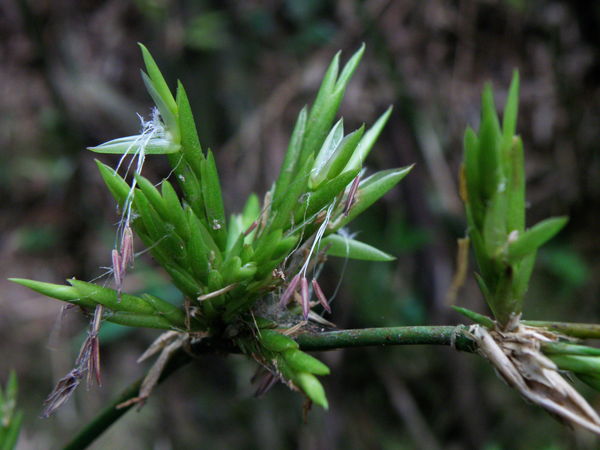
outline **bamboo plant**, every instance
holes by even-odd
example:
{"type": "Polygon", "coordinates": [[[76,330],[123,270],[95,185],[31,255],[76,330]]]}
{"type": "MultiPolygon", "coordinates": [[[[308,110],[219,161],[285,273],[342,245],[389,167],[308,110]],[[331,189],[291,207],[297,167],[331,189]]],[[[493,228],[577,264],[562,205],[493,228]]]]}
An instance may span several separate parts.
{"type": "Polygon", "coordinates": [[[0,386],[0,450],[12,450],[16,445],[21,429],[23,417],[23,412],[17,409],[17,404],[18,382],[15,372],[10,372],[4,391],[0,386]]]}
{"type": "Polygon", "coordinates": [[[99,172],[118,205],[120,219],[112,261],[113,288],[70,278],[66,286],[24,279],[11,279],[44,295],[76,305],[91,317],[90,329],[73,369],[60,381],[46,402],[45,415],[52,413],[65,402],[83,377],[100,382],[98,330],[103,321],[163,331],[139,360],[161,353],[144,379],[136,383],[75,438],[68,448],[83,448],[133,405],[145,402],[155,384],[189,359],[182,347],[199,354],[216,347],[219,351],[242,352],[258,362],[265,372],[258,391],[265,392],[277,380],[302,393],[308,401],[327,409],[328,401],[319,377],[329,374],[329,367],[304,351],[368,345],[405,344],[441,344],[480,354],[494,366],[498,373],[527,399],[566,420],[600,434],[600,418],[558,371],[569,370],[590,385],[600,390],[600,350],[578,343],[578,337],[600,337],[600,331],[593,325],[528,322],[521,319],[522,307],[538,249],[567,223],[564,217],[549,219],[527,229],[525,218],[525,173],[522,141],[516,134],[519,80],[515,71],[502,120],[498,118],[490,85],[484,89],[480,130],[467,129],[464,141],[464,161],[461,177],[461,195],[465,204],[468,234],[478,265],[477,280],[492,317],[455,307],[476,324],[454,326],[337,330],[323,317],[332,307],[317,278],[327,255],[374,261],[392,261],[391,255],[352,238],[345,226],[406,177],[412,166],[385,170],[367,176],[364,163],[392,112],[389,107],[372,125],[347,132],[342,119],[335,120],[344,92],[363,55],[364,45],[340,68],[340,53],[330,63],[314,102],[299,112],[277,180],[262,198],[250,193],[242,212],[227,217],[214,155],[200,144],[191,107],[181,82],[173,95],[147,48],[140,46],[146,68],[141,77],[156,107],[138,135],[120,138],[89,149],[97,153],[123,155],[116,170],[97,160],[99,172]],[[123,281],[134,260],[134,235],[139,238],[185,299],[179,305],[149,294],[133,295],[123,291],[123,281]],[[172,177],[155,182],[142,176],[145,155],[166,155],[172,168],[172,177]]]}
{"type": "MultiPolygon", "coordinates": [[[[171,352],[190,340],[197,340],[207,336],[232,340],[236,347],[268,369],[270,376],[265,383],[278,379],[305,394],[310,401],[327,409],[327,399],[318,377],[330,372],[325,364],[300,350],[293,338],[311,319],[327,323],[313,310],[330,311],[330,305],[316,278],[325,254],[380,262],[394,259],[386,253],[349,237],[343,228],[405,177],[411,167],[386,170],[365,177],[363,163],[392,112],[388,108],[373,125],[346,132],[342,118],[336,121],[336,115],[347,86],[364,52],[364,45],[348,61],[340,71],[339,52],[329,66],[314,103],[299,113],[278,178],[262,200],[254,194],[250,195],[242,212],[226,217],[219,177],[213,153],[202,149],[184,86],[179,82],[174,96],[148,50],[141,45],[146,71],[142,73],[143,81],[155,104],[152,119],[143,122],[141,134],[110,141],[89,149],[97,153],[131,155],[135,166],[133,176],[127,179],[97,160],[100,174],[117,203],[121,216],[118,232],[118,246],[112,252],[114,289],[71,278],[66,286],[21,279],[12,280],[46,295],[77,305],[94,316],[89,336],[73,371],[62,380],[47,402],[46,415],[52,414],[83,375],[99,380],[98,327],[103,320],[129,326],[157,328],[166,331],[149,349],[143,359],[159,351],[171,352]],[[185,298],[184,304],[176,305],[150,294],[132,295],[122,292],[122,281],[133,260],[133,233],[137,235],[185,298]],[[167,155],[174,177],[184,195],[180,199],[170,179],[160,180],[160,188],[141,174],[145,156],[158,154],[167,155]]],[[[138,400],[142,401],[151,389],[155,375],[161,372],[163,366],[156,366],[138,400]]]]}

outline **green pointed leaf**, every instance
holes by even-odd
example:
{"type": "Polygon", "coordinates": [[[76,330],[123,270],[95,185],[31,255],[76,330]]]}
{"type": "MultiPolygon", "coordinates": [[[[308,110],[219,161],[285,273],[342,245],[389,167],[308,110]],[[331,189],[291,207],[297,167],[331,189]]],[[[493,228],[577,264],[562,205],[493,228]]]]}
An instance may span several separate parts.
{"type": "Polygon", "coordinates": [[[134,227],[135,233],[142,241],[145,247],[149,249],[152,256],[161,266],[171,261],[171,258],[158,246],[154,244],[156,244],[155,240],[151,237],[140,220],[136,220],[134,223],[134,227]]]}
{"type": "MultiPolygon", "coordinates": [[[[189,209],[188,211],[194,219],[190,220],[190,236],[187,242],[187,250],[189,257],[192,262],[191,267],[192,272],[195,278],[204,284],[207,284],[207,280],[209,268],[209,258],[210,250],[209,245],[205,242],[201,228],[205,227],[201,223],[189,209]]],[[[209,234],[207,230],[205,234],[209,234]]]]}
{"type": "Polygon", "coordinates": [[[175,229],[178,235],[184,240],[188,239],[190,231],[186,215],[182,207],[177,194],[171,184],[167,180],[163,180],[161,189],[163,201],[166,208],[167,216],[168,221],[175,226],[175,229]]]}
{"type": "Polygon", "coordinates": [[[314,190],[326,179],[326,174],[324,170],[325,166],[342,140],[344,133],[343,119],[340,119],[333,127],[325,139],[317,156],[313,165],[309,179],[308,185],[310,189],[314,190]]]}
{"type": "Polygon", "coordinates": [[[489,305],[493,300],[493,298],[489,288],[488,287],[484,279],[480,274],[476,273],[474,273],[475,278],[478,285],[484,297],[484,299],[489,305]]]}
{"type": "Polygon", "coordinates": [[[360,170],[354,171],[347,171],[320,186],[316,191],[309,194],[308,199],[308,205],[305,209],[299,208],[296,213],[295,218],[296,223],[299,223],[312,217],[312,216],[328,206],[339,194],[343,193],[346,188],[358,174],[360,170]]]}
{"type": "Polygon", "coordinates": [[[191,298],[197,297],[201,291],[201,287],[189,272],[183,268],[174,264],[165,263],[160,265],[166,270],[176,287],[185,295],[191,298]]]}
{"type": "Polygon", "coordinates": [[[302,165],[307,158],[315,153],[322,143],[327,133],[330,128],[339,105],[332,103],[336,80],[338,75],[339,66],[340,52],[337,52],[329,66],[326,72],[318,92],[314,103],[310,109],[307,119],[306,129],[297,165],[302,165]]]}
{"type": "Polygon", "coordinates": [[[348,216],[341,217],[332,224],[332,230],[336,231],[350,222],[390,190],[397,184],[409,173],[413,165],[396,169],[390,169],[378,172],[361,182],[358,189],[354,205],[350,209],[348,216]]]}
{"type": "Polygon", "coordinates": [[[9,280],[28,288],[43,295],[80,306],[85,307],[94,307],[97,303],[85,298],[80,298],[81,296],[75,288],[71,286],[61,285],[19,278],[9,278],[9,280]]]}
{"type": "Polygon", "coordinates": [[[543,344],[542,349],[544,354],[559,354],[568,355],[566,354],[585,356],[600,356],[600,348],[591,347],[584,345],[571,344],[563,342],[548,342],[543,344]]]}
{"type": "Polygon", "coordinates": [[[211,255],[212,265],[218,267],[221,263],[223,258],[221,252],[209,231],[202,222],[189,207],[186,212],[188,217],[188,221],[192,238],[193,239],[197,238],[198,242],[202,242],[202,248],[206,248],[211,255]]]}
{"type": "Polygon", "coordinates": [[[240,282],[252,278],[257,272],[258,268],[256,262],[250,262],[242,265],[237,271],[233,273],[233,275],[231,279],[231,283],[240,282]]]}
{"type": "Polygon", "coordinates": [[[310,111],[308,119],[306,135],[300,159],[302,162],[315,153],[322,144],[331,127],[345,92],[346,87],[358,64],[364,52],[364,45],[348,60],[339,78],[336,81],[339,62],[339,52],[335,57],[325,77],[314,104],[310,111]]]}
{"type": "Polygon", "coordinates": [[[314,375],[307,373],[297,373],[294,379],[295,382],[310,399],[316,404],[328,410],[328,403],[325,392],[320,382],[314,375]]]}
{"type": "Polygon", "coordinates": [[[126,137],[115,139],[94,147],[87,147],[87,149],[96,153],[105,154],[112,154],[133,155],[143,151],[144,154],[149,155],[172,154],[181,151],[181,146],[172,140],[163,138],[157,138],[146,139],[140,135],[135,135],[126,137]]]}
{"type": "Polygon", "coordinates": [[[347,164],[350,158],[356,149],[363,136],[365,128],[363,124],[360,128],[347,135],[341,142],[325,165],[323,170],[327,179],[330,180],[338,176],[347,164]]]}
{"type": "Polygon", "coordinates": [[[255,316],[253,321],[258,330],[260,330],[259,333],[262,333],[262,330],[265,330],[277,328],[278,326],[277,322],[270,319],[264,318],[266,317],[255,316]]]}
{"type": "Polygon", "coordinates": [[[318,375],[330,375],[330,368],[319,360],[304,352],[298,349],[289,349],[283,351],[282,355],[286,361],[287,364],[294,370],[298,372],[306,372],[318,375]]]}
{"type": "Polygon", "coordinates": [[[159,315],[163,317],[169,321],[171,325],[183,329],[185,328],[185,323],[186,319],[185,314],[181,309],[162,299],[153,295],[145,293],[140,297],[153,307],[159,315]]]}
{"type": "Polygon", "coordinates": [[[521,233],[525,228],[525,176],[523,146],[522,142],[519,137],[515,137],[509,151],[510,176],[508,186],[508,200],[507,223],[509,231],[517,230],[521,233]]]}
{"type": "Polygon", "coordinates": [[[178,166],[177,175],[178,182],[183,192],[183,197],[187,205],[189,205],[196,215],[203,223],[206,227],[208,224],[206,217],[206,212],[202,190],[202,186],[198,178],[190,166],[183,160],[178,166]]]}
{"type": "Polygon", "coordinates": [[[338,51],[334,56],[327,69],[320,86],[309,116],[310,122],[315,122],[315,116],[317,116],[319,112],[325,105],[333,92],[334,91],[339,70],[339,62],[342,51],[338,51]]]}
{"type": "Polygon", "coordinates": [[[295,383],[295,378],[297,374],[287,363],[283,357],[283,356],[279,354],[276,359],[277,365],[277,369],[282,376],[285,380],[289,380],[295,383]]]}
{"type": "Polygon", "coordinates": [[[516,274],[515,273],[514,292],[514,296],[518,298],[524,298],[525,295],[528,289],[529,283],[535,264],[537,254],[536,250],[525,257],[519,262],[515,268],[516,274]]]}
{"type": "Polygon", "coordinates": [[[483,113],[479,136],[479,149],[478,153],[479,161],[479,181],[480,185],[479,189],[483,203],[488,201],[498,190],[502,174],[502,162],[500,150],[501,137],[493,100],[493,95],[489,83],[484,90],[482,104],[483,102],[483,113]]]}
{"type": "Polygon", "coordinates": [[[4,436],[2,440],[2,450],[12,450],[16,448],[17,441],[20,433],[23,420],[23,411],[18,411],[14,416],[11,421],[9,428],[4,436]]]}
{"type": "MultiPolygon", "coordinates": [[[[249,196],[240,218],[239,217],[240,233],[247,233],[252,226],[257,224],[260,219],[261,212],[260,207],[260,203],[257,195],[253,193],[249,196]]],[[[256,234],[255,230],[251,230],[244,238],[244,243],[252,243],[256,234]]]]}
{"type": "Polygon", "coordinates": [[[223,284],[228,285],[236,281],[236,277],[237,277],[242,266],[242,262],[240,256],[232,256],[231,258],[227,258],[224,262],[220,270],[221,275],[223,279],[223,284]]]}
{"type": "Polygon", "coordinates": [[[506,222],[507,218],[507,205],[506,196],[502,193],[496,193],[489,202],[484,220],[483,231],[483,237],[486,253],[489,258],[493,258],[498,254],[505,244],[508,235],[506,222]]]}
{"type": "Polygon", "coordinates": [[[182,152],[186,160],[197,176],[200,176],[200,163],[204,158],[196,127],[194,118],[188,98],[182,83],[178,81],[177,92],[177,105],[181,140],[182,152]]]}
{"type": "Polygon", "coordinates": [[[215,270],[214,269],[209,271],[208,286],[209,292],[213,292],[222,288],[225,284],[222,276],[220,272],[221,271],[215,270]]]}
{"type": "Polygon", "coordinates": [[[241,223],[243,228],[246,229],[250,227],[255,220],[257,220],[260,214],[260,202],[256,194],[252,193],[248,198],[243,210],[241,217],[241,223]]]}
{"type": "Polygon", "coordinates": [[[471,227],[468,230],[468,234],[475,253],[477,264],[481,272],[482,278],[489,282],[492,286],[494,284],[497,276],[495,262],[489,258],[486,250],[481,232],[475,228],[471,227]]]}
{"type": "Polygon", "coordinates": [[[113,323],[126,326],[141,328],[163,329],[168,330],[176,329],[179,327],[174,327],[167,319],[155,314],[144,314],[121,311],[116,311],[106,315],[106,320],[113,323]]]}
{"type": "Polygon", "coordinates": [[[510,263],[514,263],[531,253],[535,251],[541,246],[553,237],[566,225],[568,218],[563,216],[544,220],[533,227],[527,230],[519,236],[513,241],[509,243],[507,251],[507,258],[510,263]]]}
{"type": "Polygon", "coordinates": [[[230,247],[228,243],[228,246],[226,254],[226,259],[231,258],[235,256],[240,256],[244,243],[244,237],[243,232],[239,232],[238,234],[237,232],[237,237],[233,242],[233,243],[230,247]]]}
{"type": "Polygon", "coordinates": [[[141,49],[146,68],[153,87],[159,95],[159,96],[174,116],[177,116],[177,105],[169,88],[156,63],[150,53],[144,45],[140,43],[138,43],[141,49]]]}
{"type": "Polygon", "coordinates": [[[243,246],[242,251],[240,255],[244,264],[254,261],[254,250],[252,245],[246,242],[243,246]]]}
{"type": "Polygon", "coordinates": [[[522,310],[523,298],[514,295],[514,270],[510,267],[504,267],[502,272],[498,277],[498,281],[493,287],[488,305],[492,311],[495,318],[503,328],[510,321],[512,317],[521,314],[522,310]]]}
{"type": "Polygon", "coordinates": [[[303,206],[299,201],[301,196],[306,190],[308,179],[314,159],[311,155],[304,163],[302,167],[298,170],[298,174],[295,179],[291,182],[288,188],[278,204],[272,206],[272,217],[271,221],[267,226],[266,232],[280,228],[290,228],[294,216],[294,212],[298,207],[302,208],[303,206]]]}
{"type": "Polygon", "coordinates": [[[293,130],[285,157],[281,167],[279,176],[276,182],[272,201],[273,205],[279,204],[290,183],[294,176],[296,167],[299,164],[298,159],[302,149],[306,126],[307,118],[307,109],[305,106],[300,112],[293,130]]]}
{"type": "Polygon", "coordinates": [[[466,308],[461,307],[453,305],[450,305],[452,309],[473,321],[489,329],[493,328],[495,324],[492,319],[484,315],[475,312],[466,308]]]}
{"type": "Polygon", "coordinates": [[[76,289],[82,299],[88,299],[94,302],[105,306],[114,311],[123,311],[141,314],[154,314],[154,308],[139,297],[123,293],[120,296],[115,290],[99,286],[95,284],[69,278],[68,282],[76,289]]]}
{"type": "Polygon", "coordinates": [[[300,348],[297,342],[291,338],[280,333],[274,330],[265,329],[267,330],[261,330],[259,336],[262,345],[269,350],[276,353],[280,353],[286,350],[294,350],[300,348]]]}
{"type": "Polygon", "coordinates": [[[596,356],[565,355],[553,354],[549,354],[548,357],[562,370],[568,370],[576,373],[580,373],[597,376],[600,372],[600,358],[596,356]]]}
{"type": "Polygon", "coordinates": [[[492,87],[491,83],[486,83],[482,95],[482,114],[483,120],[487,119],[491,123],[494,135],[498,137],[501,136],[501,131],[494,99],[492,87]]]}
{"type": "Polygon", "coordinates": [[[225,249],[227,236],[225,214],[221,188],[218,174],[213,154],[209,149],[206,159],[201,164],[201,168],[202,176],[200,181],[202,186],[202,190],[206,212],[208,227],[217,244],[221,249],[225,249]]]}
{"type": "Polygon", "coordinates": [[[278,228],[267,234],[263,234],[256,243],[255,248],[254,259],[259,265],[262,263],[272,259],[272,255],[281,240],[282,236],[282,229],[278,228]]]}
{"type": "MultiPolygon", "coordinates": [[[[140,189],[136,189],[133,199],[134,208],[150,237],[156,242],[161,242],[160,246],[164,247],[165,236],[170,234],[169,230],[166,227],[164,222],[156,211],[152,206],[145,195],[140,189]]],[[[175,254],[177,249],[171,249],[170,251],[175,254]]]]}
{"type": "Polygon", "coordinates": [[[279,241],[275,247],[271,256],[271,259],[278,259],[282,258],[287,257],[290,253],[298,244],[300,237],[298,234],[284,237],[281,239],[279,241]]]}
{"type": "Polygon", "coordinates": [[[344,67],[335,85],[335,91],[343,93],[362,58],[365,50],[365,45],[363,42],[360,47],[353,55],[348,61],[344,67]]]}
{"type": "Polygon", "coordinates": [[[364,161],[374,145],[388,120],[394,107],[390,106],[366,132],[358,144],[355,150],[343,171],[350,171],[358,169],[362,167],[364,161]]]}
{"type": "Polygon", "coordinates": [[[127,182],[110,167],[97,160],[95,160],[100,173],[111,194],[120,207],[123,207],[130,192],[131,188],[127,182]]]}
{"type": "Polygon", "coordinates": [[[329,246],[327,253],[328,255],[359,260],[378,261],[390,261],[395,259],[395,257],[365,243],[337,234],[331,234],[322,240],[321,247],[329,246]]]}
{"type": "Polygon", "coordinates": [[[163,219],[168,220],[169,216],[168,210],[162,197],[158,190],[155,187],[148,179],[138,174],[134,174],[137,185],[143,193],[152,206],[163,219]]]}
{"type": "Polygon", "coordinates": [[[243,233],[245,230],[242,223],[242,216],[238,214],[234,214],[230,216],[227,229],[227,234],[226,253],[229,253],[234,246],[241,240],[240,245],[240,250],[244,240],[243,233]]]}
{"type": "Polygon", "coordinates": [[[519,74],[518,70],[514,70],[512,79],[506,104],[504,111],[503,122],[503,135],[504,147],[506,148],[512,145],[512,139],[516,132],[516,127],[518,114],[519,98],[519,74]]]}
{"type": "Polygon", "coordinates": [[[281,258],[277,258],[257,265],[257,269],[254,278],[258,280],[263,280],[268,277],[271,279],[274,269],[278,267],[282,262],[281,258]]]}
{"type": "Polygon", "coordinates": [[[146,88],[157,108],[168,132],[171,136],[173,142],[179,145],[180,137],[177,111],[172,111],[167,104],[161,94],[157,91],[150,78],[141,70],[141,75],[146,88]]]}

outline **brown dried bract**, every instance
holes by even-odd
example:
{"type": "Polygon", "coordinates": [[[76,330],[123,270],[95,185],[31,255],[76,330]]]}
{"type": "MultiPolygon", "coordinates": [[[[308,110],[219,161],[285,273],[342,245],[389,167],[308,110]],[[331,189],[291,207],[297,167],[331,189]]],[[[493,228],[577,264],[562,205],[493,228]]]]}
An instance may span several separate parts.
{"type": "Polygon", "coordinates": [[[559,336],[551,332],[520,324],[517,316],[508,331],[490,330],[479,325],[474,325],[469,328],[469,332],[478,346],[478,353],[489,361],[504,381],[511,387],[517,390],[527,400],[543,408],[567,424],[580,426],[600,436],[600,418],[594,410],[566,379],[561,376],[556,365],[540,351],[541,343],[558,341],[559,336]]]}

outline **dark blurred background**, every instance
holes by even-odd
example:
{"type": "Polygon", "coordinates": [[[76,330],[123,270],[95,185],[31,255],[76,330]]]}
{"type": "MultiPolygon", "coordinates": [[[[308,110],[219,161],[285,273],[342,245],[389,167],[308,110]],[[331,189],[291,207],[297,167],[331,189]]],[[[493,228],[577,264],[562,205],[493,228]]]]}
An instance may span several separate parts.
{"type": "MultiPolygon", "coordinates": [[[[478,124],[479,98],[485,80],[493,81],[498,105],[502,107],[513,68],[520,68],[522,83],[519,127],[526,149],[530,225],[547,216],[568,214],[572,219],[564,232],[541,251],[525,311],[526,318],[600,322],[599,236],[600,170],[600,2],[535,0],[328,1],[6,0],[0,2],[0,287],[0,379],[5,381],[9,368],[16,368],[21,384],[20,404],[26,413],[21,449],[58,448],[114,395],[149,368],[134,362],[158,332],[105,325],[102,338],[103,388],[79,391],[51,420],[38,419],[42,402],[56,381],[71,368],[87,324],[77,312],[60,313],[62,305],[5,281],[10,275],[60,283],[71,275],[88,281],[104,273],[114,241],[116,210],[85,147],[139,131],[137,113],[148,116],[151,104],[138,74],[142,63],[136,42],[144,42],[153,53],[172,87],[178,77],[188,90],[204,147],[215,150],[229,211],[237,211],[250,190],[263,195],[277,172],[297,110],[314,97],[326,65],[337,50],[342,48],[344,60],[364,41],[368,48],[341,107],[348,129],[371,122],[391,103],[396,110],[368,161],[370,170],[417,163],[415,169],[400,185],[352,226],[361,239],[399,256],[394,263],[363,263],[331,261],[322,284],[329,294],[343,276],[331,320],[341,328],[395,325],[458,323],[463,320],[449,309],[446,296],[455,267],[456,239],[464,235],[464,219],[456,188],[464,127],[478,124]]],[[[250,381],[255,365],[240,357],[205,357],[180,371],[158,389],[141,413],[130,412],[92,448],[343,449],[597,448],[590,435],[568,431],[506,387],[481,359],[446,348],[396,347],[338,351],[320,355],[334,370],[325,380],[331,411],[314,410],[303,425],[301,397],[278,385],[262,399],[255,399],[250,381]]],[[[178,295],[145,255],[125,282],[128,293],[146,289],[171,299],[178,295]]],[[[457,298],[459,304],[486,313],[481,296],[470,279],[457,298]]],[[[157,181],[169,172],[162,156],[148,158],[143,174],[157,181]]],[[[593,405],[600,408],[600,397],[584,389],[593,405]]]]}

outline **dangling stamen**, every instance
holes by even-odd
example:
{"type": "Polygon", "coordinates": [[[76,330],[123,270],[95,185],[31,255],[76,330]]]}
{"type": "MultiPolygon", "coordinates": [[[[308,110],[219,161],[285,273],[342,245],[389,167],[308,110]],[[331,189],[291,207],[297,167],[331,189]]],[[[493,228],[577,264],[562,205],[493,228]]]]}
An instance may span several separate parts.
{"type": "Polygon", "coordinates": [[[308,288],[308,283],[306,277],[302,275],[301,280],[301,300],[304,320],[308,319],[310,308],[310,298],[308,288]]]}
{"type": "Polygon", "coordinates": [[[322,305],[325,310],[331,314],[331,308],[321,288],[316,279],[313,279],[312,282],[313,291],[314,291],[320,304],[322,305]]]}
{"type": "Polygon", "coordinates": [[[282,295],[280,299],[280,306],[284,308],[288,304],[290,299],[296,290],[299,282],[300,280],[300,274],[296,274],[298,275],[294,276],[286,289],[282,295]]]}
{"type": "Polygon", "coordinates": [[[123,233],[120,250],[121,252],[121,264],[122,274],[124,275],[128,267],[133,265],[134,259],[133,234],[130,227],[126,227],[123,233]]]}
{"type": "Polygon", "coordinates": [[[356,193],[358,189],[361,177],[360,173],[353,181],[349,191],[348,196],[346,201],[346,205],[344,209],[344,217],[347,217],[350,211],[355,202],[355,199],[356,193]]]}
{"type": "Polygon", "coordinates": [[[112,258],[113,274],[118,293],[122,292],[121,291],[122,283],[123,282],[121,268],[122,270],[122,259],[117,249],[113,249],[111,254],[112,258]]]}

